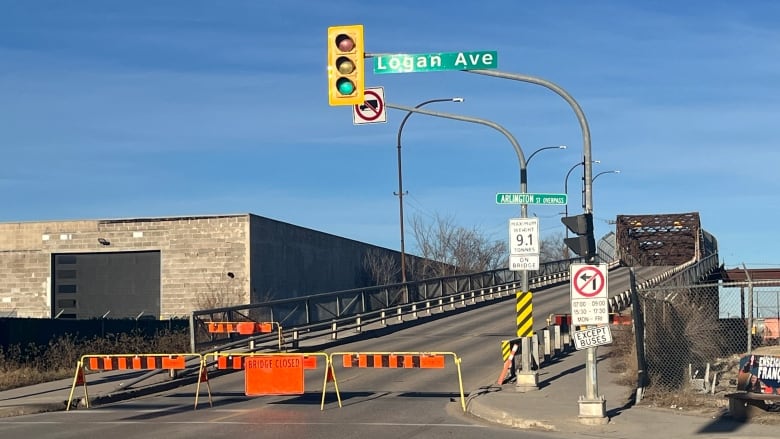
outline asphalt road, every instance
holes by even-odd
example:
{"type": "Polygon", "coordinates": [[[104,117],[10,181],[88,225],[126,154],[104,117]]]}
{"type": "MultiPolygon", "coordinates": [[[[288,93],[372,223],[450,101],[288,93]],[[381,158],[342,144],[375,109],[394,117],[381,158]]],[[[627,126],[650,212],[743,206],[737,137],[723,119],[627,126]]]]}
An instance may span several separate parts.
{"type": "MultiPolygon", "coordinates": [[[[62,438],[108,437],[117,436],[126,439],[161,437],[168,439],[210,437],[346,438],[528,438],[555,437],[554,434],[514,430],[484,423],[464,413],[461,404],[458,370],[453,359],[447,355],[445,369],[392,369],[344,368],[339,360],[334,363],[342,406],[338,406],[333,382],[328,384],[324,410],[320,410],[324,368],[306,372],[304,395],[247,397],[244,393],[244,373],[235,373],[209,379],[214,405],[209,407],[205,386],[201,389],[199,408],[194,410],[195,385],[190,385],[167,392],[93,408],[0,419],[0,437],[17,438],[31,437],[62,438]]],[[[501,370],[500,341],[514,337],[516,312],[512,299],[434,318],[420,318],[426,322],[384,335],[369,336],[327,347],[326,352],[431,352],[454,353],[460,358],[463,388],[466,393],[494,384],[501,370]]],[[[546,315],[569,311],[569,285],[537,291],[533,297],[535,329],[544,328],[546,315]]],[[[622,268],[609,273],[609,294],[617,294],[628,289],[628,270],[622,268]]],[[[636,272],[640,281],[662,272],[661,268],[648,267],[636,272]]]]}

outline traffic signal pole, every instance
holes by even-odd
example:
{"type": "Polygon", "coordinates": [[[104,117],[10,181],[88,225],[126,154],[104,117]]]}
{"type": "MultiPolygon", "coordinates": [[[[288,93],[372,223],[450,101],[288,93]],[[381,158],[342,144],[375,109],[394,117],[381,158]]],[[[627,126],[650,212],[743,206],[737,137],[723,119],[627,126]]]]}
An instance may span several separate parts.
{"type": "MultiPolygon", "coordinates": [[[[585,214],[592,214],[593,210],[592,183],[592,162],[590,131],[583,111],[574,98],[560,86],[541,78],[526,75],[483,69],[464,70],[470,73],[530,83],[543,86],[554,92],[564,99],[571,107],[575,113],[581,128],[583,140],[583,154],[584,170],[583,174],[584,194],[583,206],[585,214]]],[[[587,348],[586,373],[586,395],[579,398],[579,418],[581,423],[588,424],[603,424],[607,422],[606,413],[606,399],[598,394],[597,364],[596,347],[587,348]]],[[[469,120],[461,116],[438,114],[424,110],[416,110],[406,107],[388,105],[388,107],[430,115],[483,124],[496,128],[498,125],[485,121],[469,120]]],[[[508,136],[513,143],[520,159],[521,169],[521,180],[526,171],[526,162],[519,147],[508,132],[501,127],[501,132],[508,136]]],[[[526,352],[531,352],[523,345],[523,371],[530,371],[530,362],[526,357],[526,352]]],[[[522,288],[525,293],[528,289],[528,275],[525,269],[522,273],[522,288]]],[[[521,205],[523,219],[527,216],[527,205],[521,205]]],[[[521,181],[521,193],[526,191],[525,181],[521,181]]],[[[595,257],[586,258],[588,263],[595,263],[595,257]]],[[[366,52],[365,57],[371,57],[377,55],[366,52]]],[[[518,380],[522,379],[518,374],[518,380]]]]}
{"type": "MultiPolygon", "coordinates": [[[[582,108],[572,96],[561,87],[551,82],[541,78],[526,75],[502,72],[495,70],[463,70],[470,73],[530,83],[543,86],[551,90],[563,98],[573,109],[580,124],[583,139],[584,185],[584,214],[592,214],[593,210],[592,185],[592,161],[590,131],[582,108]]],[[[586,395],[579,398],[579,418],[581,423],[588,424],[603,424],[608,422],[606,415],[606,401],[604,397],[598,395],[597,362],[596,347],[591,347],[587,349],[586,370],[586,395]]],[[[595,262],[595,255],[585,259],[589,263],[595,262]]]]}
{"type": "Polygon", "coordinates": [[[584,167],[585,202],[584,207],[586,213],[592,213],[593,209],[592,204],[592,160],[590,130],[584,113],[582,109],[575,99],[565,90],[553,82],[537,77],[513,73],[509,73],[496,70],[464,70],[465,72],[470,73],[524,82],[540,85],[554,92],[563,98],[570,106],[574,111],[581,128],[583,140],[583,156],[585,164],[584,167]]]}

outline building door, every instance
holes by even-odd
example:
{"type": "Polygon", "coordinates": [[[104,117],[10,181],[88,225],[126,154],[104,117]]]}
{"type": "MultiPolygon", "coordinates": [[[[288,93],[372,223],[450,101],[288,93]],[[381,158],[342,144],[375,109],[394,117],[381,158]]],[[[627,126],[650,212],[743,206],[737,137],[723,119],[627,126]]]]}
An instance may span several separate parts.
{"type": "Polygon", "coordinates": [[[82,319],[106,317],[111,318],[160,318],[160,282],[161,260],[159,251],[141,251],[143,252],[80,253],[52,254],[52,315],[61,318],[82,319]]]}

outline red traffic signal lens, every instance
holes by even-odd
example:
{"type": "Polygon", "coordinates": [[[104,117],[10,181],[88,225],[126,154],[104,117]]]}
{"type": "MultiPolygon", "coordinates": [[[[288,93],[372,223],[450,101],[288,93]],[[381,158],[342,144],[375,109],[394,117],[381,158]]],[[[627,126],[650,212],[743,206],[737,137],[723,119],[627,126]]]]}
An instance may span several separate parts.
{"type": "Polygon", "coordinates": [[[355,47],[355,41],[349,36],[345,34],[339,34],[336,38],[336,45],[340,51],[347,52],[351,52],[355,47]]]}
{"type": "Polygon", "coordinates": [[[352,95],[355,91],[355,84],[350,80],[346,78],[339,78],[336,83],[336,88],[337,86],[338,92],[342,95],[352,95]]]}

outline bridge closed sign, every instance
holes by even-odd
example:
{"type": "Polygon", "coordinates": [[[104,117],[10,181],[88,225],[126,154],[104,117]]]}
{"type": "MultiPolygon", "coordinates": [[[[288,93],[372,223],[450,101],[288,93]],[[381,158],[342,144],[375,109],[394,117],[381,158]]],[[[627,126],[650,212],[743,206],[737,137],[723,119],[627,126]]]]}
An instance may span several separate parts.
{"type": "Polygon", "coordinates": [[[613,340],[610,328],[608,325],[603,326],[593,327],[585,330],[573,332],[572,337],[576,350],[580,350],[597,346],[611,344],[613,340]]]}

